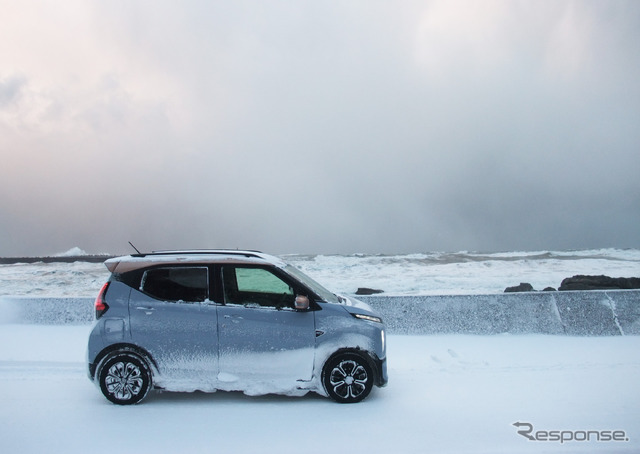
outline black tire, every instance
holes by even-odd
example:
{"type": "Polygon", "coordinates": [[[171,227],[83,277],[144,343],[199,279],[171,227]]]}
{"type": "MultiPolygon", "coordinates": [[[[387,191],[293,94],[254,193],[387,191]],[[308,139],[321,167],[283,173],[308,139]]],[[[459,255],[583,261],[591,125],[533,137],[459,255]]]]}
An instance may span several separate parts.
{"type": "Polygon", "coordinates": [[[146,361],[137,355],[130,352],[120,352],[110,357],[104,361],[99,370],[98,375],[100,388],[104,396],[110,401],[116,404],[123,405],[135,404],[143,400],[146,396],[151,388],[151,371],[146,361]]]}
{"type": "Polygon", "coordinates": [[[374,384],[374,377],[372,369],[367,360],[361,355],[356,353],[346,352],[334,356],[327,361],[323,369],[322,381],[326,392],[332,399],[339,403],[353,403],[360,402],[368,396],[374,384]]]}

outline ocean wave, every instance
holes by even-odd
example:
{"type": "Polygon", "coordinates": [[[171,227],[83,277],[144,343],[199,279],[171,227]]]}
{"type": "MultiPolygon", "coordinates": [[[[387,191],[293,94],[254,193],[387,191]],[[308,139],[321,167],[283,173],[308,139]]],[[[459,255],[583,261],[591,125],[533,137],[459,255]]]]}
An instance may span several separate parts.
{"type": "MultiPolygon", "coordinates": [[[[557,288],[564,278],[580,274],[619,277],[640,277],[640,249],[613,249],[565,251],[457,252],[434,252],[393,255],[352,254],[346,255],[308,255],[296,254],[282,255],[283,259],[310,275],[336,293],[353,294],[360,286],[383,290],[388,295],[490,294],[503,292],[506,287],[526,282],[539,290],[549,286],[557,288]]],[[[87,297],[96,295],[102,284],[109,278],[109,273],[102,263],[86,263],[79,257],[77,261],[66,263],[29,263],[0,265],[0,295],[59,296],[87,297]]]]}

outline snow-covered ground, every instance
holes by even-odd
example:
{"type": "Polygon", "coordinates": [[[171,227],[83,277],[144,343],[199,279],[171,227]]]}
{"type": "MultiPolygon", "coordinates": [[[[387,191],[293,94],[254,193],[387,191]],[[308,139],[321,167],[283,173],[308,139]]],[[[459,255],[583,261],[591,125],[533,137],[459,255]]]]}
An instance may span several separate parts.
{"type": "MultiPolygon", "coordinates": [[[[340,405],[314,394],[296,398],[280,396],[249,397],[239,393],[152,393],[141,406],[121,407],[110,404],[86,377],[84,353],[90,326],[9,324],[0,322],[0,453],[40,453],[54,450],[71,454],[92,452],[149,453],[181,452],[280,453],[352,452],[383,453],[525,453],[640,452],[640,336],[582,337],[531,335],[463,336],[388,336],[389,386],[374,391],[365,402],[353,405],[340,405]],[[540,441],[532,441],[517,432],[526,432],[540,441]]],[[[465,253],[419,254],[400,256],[288,256],[284,257],[336,292],[353,293],[357,287],[380,288],[393,295],[501,293],[507,286],[529,281],[536,289],[559,285],[562,279],[576,274],[603,274],[615,277],[640,277],[640,250],[606,250],[590,251],[486,254],[465,253]]],[[[1,265],[0,270],[0,295],[94,297],[109,274],[103,264],[71,263],[1,265]]]]}
{"type": "Polygon", "coordinates": [[[249,397],[239,393],[152,393],[142,405],[122,408],[109,403],[86,377],[83,352],[90,326],[0,325],[0,446],[3,453],[86,452],[153,453],[297,453],[338,452],[398,453],[505,453],[638,452],[640,448],[640,337],[472,336],[389,336],[389,386],[375,390],[364,403],[342,406],[314,394],[296,398],[279,396],[249,397]],[[512,426],[516,422],[533,424],[533,436],[552,438],[553,431],[565,439],[590,437],[591,441],[531,441],[517,433],[528,428],[512,426]],[[595,441],[596,437],[610,438],[615,430],[628,441],[595,441]]]}

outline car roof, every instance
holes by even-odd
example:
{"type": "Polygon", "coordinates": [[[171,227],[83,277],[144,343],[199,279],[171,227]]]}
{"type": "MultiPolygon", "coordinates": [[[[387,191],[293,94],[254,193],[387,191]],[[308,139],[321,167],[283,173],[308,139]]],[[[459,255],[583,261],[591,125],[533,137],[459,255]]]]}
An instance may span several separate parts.
{"type": "Polygon", "coordinates": [[[125,256],[115,257],[105,261],[105,265],[110,272],[115,273],[122,273],[148,267],[152,265],[163,265],[192,263],[207,264],[232,263],[241,264],[269,264],[281,267],[285,267],[286,263],[274,256],[257,251],[247,250],[207,249],[198,249],[196,250],[172,250],[156,251],[149,253],[142,253],[125,256]]]}

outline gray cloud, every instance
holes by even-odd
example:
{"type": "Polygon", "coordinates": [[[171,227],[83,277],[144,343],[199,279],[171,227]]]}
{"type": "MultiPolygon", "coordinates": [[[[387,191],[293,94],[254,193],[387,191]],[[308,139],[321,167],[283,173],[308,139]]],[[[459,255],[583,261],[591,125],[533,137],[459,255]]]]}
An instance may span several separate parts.
{"type": "Polygon", "coordinates": [[[1,152],[6,165],[0,171],[0,255],[51,253],[77,246],[92,252],[122,252],[130,239],[143,249],[174,247],[250,247],[276,252],[406,252],[432,250],[481,250],[639,247],[640,187],[637,176],[640,132],[640,8],[634,1],[581,2],[406,2],[401,9],[394,2],[219,2],[79,3],[46,16],[38,0],[24,6],[16,25],[0,26],[0,49],[11,57],[0,74],[0,112],[1,152]]]}

